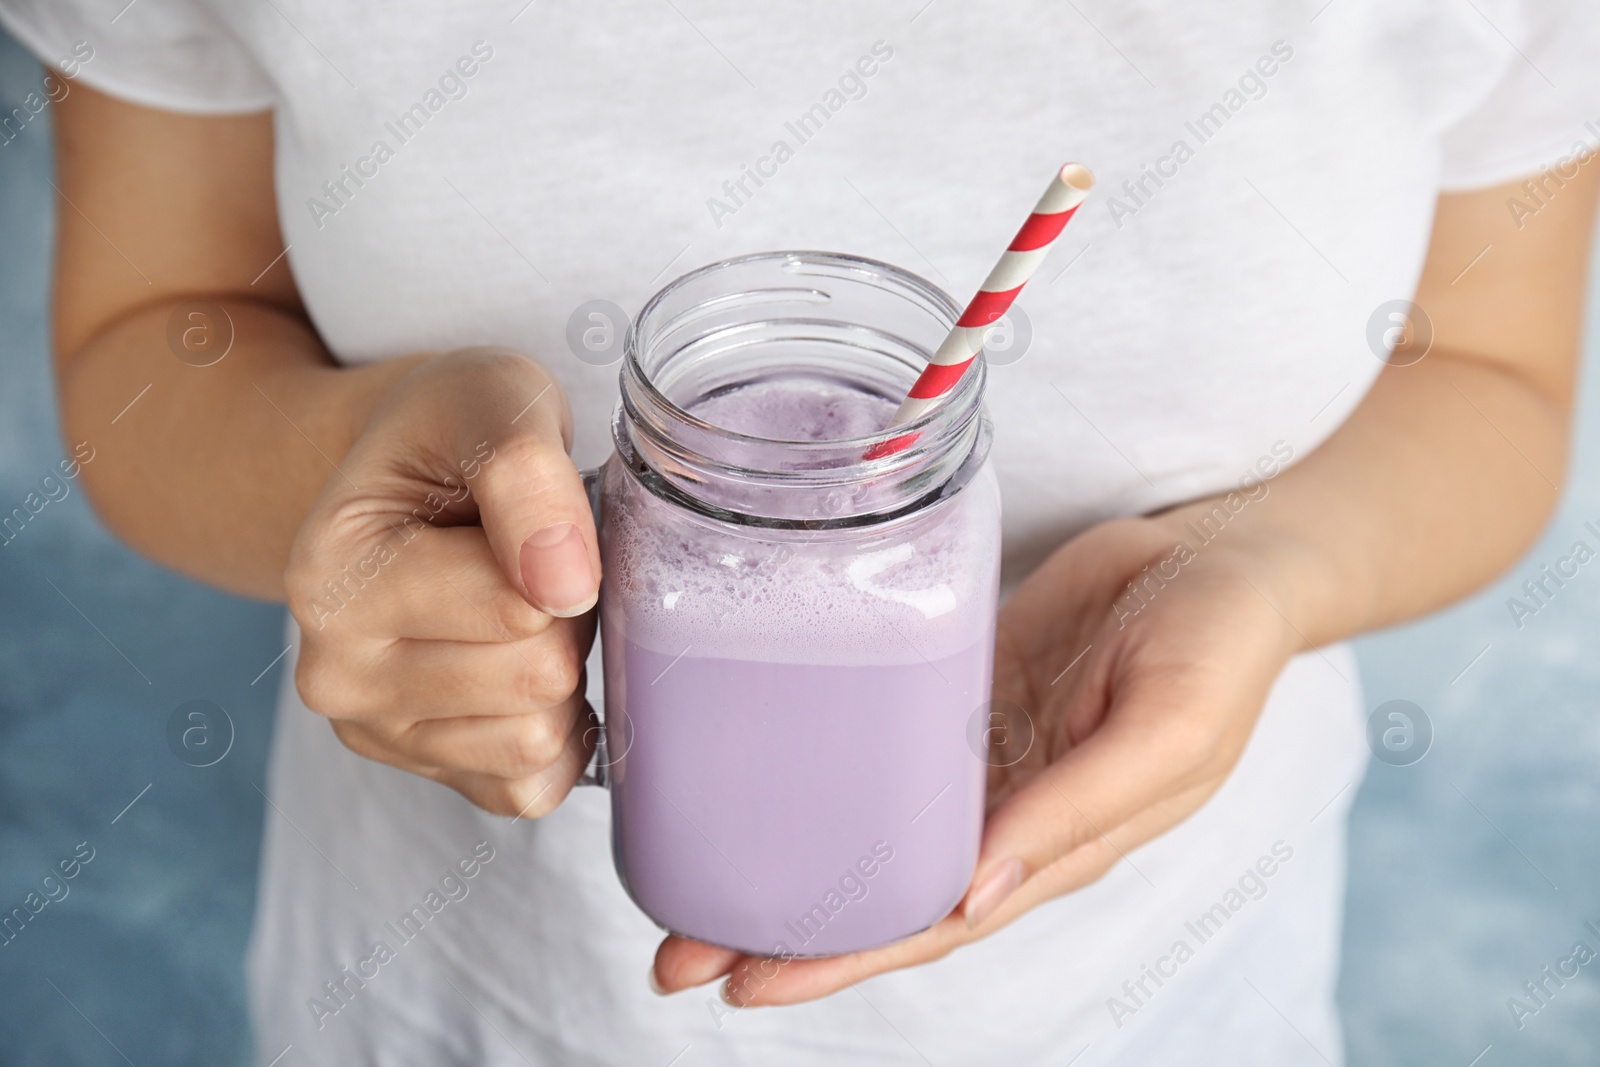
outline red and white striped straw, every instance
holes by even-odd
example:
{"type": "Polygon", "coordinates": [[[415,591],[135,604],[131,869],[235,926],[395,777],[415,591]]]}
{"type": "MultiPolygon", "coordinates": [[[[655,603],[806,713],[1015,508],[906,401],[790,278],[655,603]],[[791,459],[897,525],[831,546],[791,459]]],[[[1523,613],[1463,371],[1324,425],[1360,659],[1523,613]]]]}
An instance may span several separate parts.
{"type": "MultiPolygon", "coordinates": [[[[915,420],[951,392],[979,353],[992,330],[1047,255],[1051,246],[1095,184],[1091,171],[1079,163],[1067,163],[1056,174],[1031,213],[942,344],[930,360],[889,423],[889,429],[915,420]]],[[[917,440],[919,434],[909,434],[881,443],[869,451],[864,458],[875,459],[901,452],[917,440]]]]}

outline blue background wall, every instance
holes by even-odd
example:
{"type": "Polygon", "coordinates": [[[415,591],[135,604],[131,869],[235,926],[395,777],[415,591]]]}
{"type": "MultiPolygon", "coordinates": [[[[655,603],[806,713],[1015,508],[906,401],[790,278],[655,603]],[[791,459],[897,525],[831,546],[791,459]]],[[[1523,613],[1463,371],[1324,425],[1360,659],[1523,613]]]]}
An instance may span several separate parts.
{"type": "MultiPolygon", "coordinates": [[[[201,588],[147,563],[109,538],[78,491],[49,505],[0,551],[0,913],[18,905],[82,841],[95,857],[0,955],[0,1062],[16,1066],[117,1063],[223,1066],[250,1062],[240,968],[253,898],[271,698],[281,679],[282,612],[201,588]],[[227,710],[236,735],[225,759],[200,769],[179,761],[166,743],[168,720],[180,703],[209,699],[227,710]]],[[[1565,553],[1591,518],[1600,526],[1600,394],[1591,380],[1585,388],[1577,457],[1561,512],[1540,544],[1498,586],[1442,615],[1359,643],[1370,707],[1400,697],[1421,705],[1437,732],[1431,752],[1411,768],[1374,764],[1355,803],[1342,996],[1350,1064],[1495,1064],[1592,1065],[1600,1060],[1600,963],[1587,967],[1518,1030],[1505,1002],[1583,939],[1600,949],[1584,920],[1600,923],[1600,731],[1594,712],[1600,680],[1600,561],[1588,566],[1519,631],[1504,603],[1522,581],[1565,553]]],[[[45,322],[53,201],[48,110],[0,150],[0,513],[10,512],[66,454],[55,419],[45,322]]],[[[37,64],[0,34],[0,112],[6,113],[40,82],[37,64]]]]}
{"type": "MultiPolygon", "coordinates": [[[[75,486],[65,499],[49,504],[0,550],[0,913],[8,913],[84,840],[95,852],[60,902],[48,904],[0,954],[0,1063],[11,1065],[124,1064],[121,1053],[140,1066],[249,1063],[240,966],[253,901],[262,810],[261,782],[279,666],[251,685],[282,647],[282,610],[221,595],[147,563],[107,535],[75,486]],[[179,703],[207,699],[227,709],[237,734],[227,758],[206,769],[187,766],[166,745],[166,722],[179,703]]],[[[10,513],[66,455],[56,420],[45,319],[54,202],[48,108],[0,149],[0,513],[10,513]]],[[[7,113],[40,84],[40,68],[22,48],[0,33],[0,113],[7,113]]]]}

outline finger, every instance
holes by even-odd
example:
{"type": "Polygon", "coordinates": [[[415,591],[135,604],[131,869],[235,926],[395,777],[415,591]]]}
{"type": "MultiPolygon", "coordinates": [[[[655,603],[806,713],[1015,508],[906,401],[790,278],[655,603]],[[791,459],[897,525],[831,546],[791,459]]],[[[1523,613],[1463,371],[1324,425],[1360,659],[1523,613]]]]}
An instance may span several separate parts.
{"type": "Polygon", "coordinates": [[[414,723],[430,719],[526,715],[567,700],[580,688],[585,653],[592,638],[592,619],[563,620],[538,637],[513,643],[496,644],[405,640],[382,646],[355,646],[345,643],[307,642],[296,665],[296,684],[307,707],[332,719],[355,721],[376,728],[391,739],[414,723]]]}
{"type": "Polygon", "coordinates": [[[552,615],[568,617],[588,611],[598,598],[600,563],[591,507],[579,474],[566,453],[561,407],[541,401],[530,404],[494,441],[495,459],[484,467],[476,491],[482,524],[503,573],[535,606],[552,615]]]}
{"type": "Polygon", "coordinates": [[[721,993],[724,1000],[739,1007],[793,1004],[830,995],[872,976],[937,960],[967,943],[986,937],[1049,899],[1099,878],[1120,858],[1116,849],[1107,844],[1082,848],[1048,871],[1050,876],[1035,878],[1009,897],[977,927],[971,929],[958,911],[926,930],[886,946],[840,956],[812,959],[788,959],[741,955],[727,968],[703,944],[669,936],[658,951],[656,967],[669,991],[688,987],[692,980],[705,981],[727,972],[721,993]],[[681,984],[667,985],[680,966],[688,976],[681,984]]]}
{"type": "Polygon", "coordinates": [[[1048,900],[1065,892],[1055,875],[1070,865],[1069,877],[1084,885],[1093,881],[1115,862],[1115,853],[1097,854],[1088,848],[1061,867],[1052,870],[1050,878],[1035,878],[1006,900],[993,914],[975,929],[969,928],[960,912],[954,912],[930,928],[886,946],[835,957],[785,960],[781,958],[742,956],[729,971],[721,992],[724,1000],[738,1007],[755,1007],[793,1004],[830,995],[878,974],[932,962],[973,941],[986,937],[1048,900]]]}
{"type": "Polygon", "coordinates": [[[333,725],[342,743],[365,758],[450,784],[471,783],[484,793],[498,781],[519,786],[538,778],[538,786],[560,777],[571,760],[591,750],[592,737],[582,736],[592,716],[585,699],[579,697],[537,715],[426,721],[398,734],[380,727],[344,720],[333,725]]]}
{"type": "Polygon", "coordinates": [[[1110,836],[1136,815],[1196,786],[1206,776],[1218,748],[1220,735],[1207,716],[1184,712],[1181,694],[1148,692],[1155,684],[1148,682],[1128,688],[1100,728],[1013,794],[987,817],[978,867],[961,911],[969,925],[979,925],[1029,878],[1089,843],[1110,843],[1110,836]]]}
{"type": "Polygon", "coordinates": [[[581,689],[585,658],[593,637],[593,619],[560,620],[538,637],[512,643],[492,644],[438,641],[403,641],[393,644],[376,662],[367,693],[378,709],[404,709],[404,722],[456,717],[522,715],[565,701],[581,689]]]}
{"type": "MultiPolygon", "coordinates": [[[[837,957],[783,960],[769,957],[740,956],[728,970],[722,998],[735,1006],[765,1006],[797,1003],[830,995],[872,976],[937,960],[963,945],[988,936],[1050,899],[1093,883],[1126,858],[1127,851],[1178,823],[1206,800],[1224,780],[1222,776],[1143,811],[1106,835],[1097,836],[1049,865],[1000,902],[976,927],[969,927],[963,914],[957,911],[926,931],[883,947],[837,957]]],[[[658,968],[665,956],[686,951],[670,937],[658,953],[658,968]]]]}
{"type": "Polygon", "coordinates": [[[396,525],[357,544],[341,543],[323,546],[313,559],[297,560],[286,577],[292,612],[304,631],[334,637],[407,637],[434,640],[500,642],[536,636],[549,626],[551,617],[528,603],[505,577],[481,527],[439,527],[409,524],[396,525]]]}
{"type": "Polygon", "coordinates": [[[883,947],[840,956],[810,959],[744,956],[731,969],[721,991],[724,1001],[739,1007],[790,1004],[826,996],[874,975],[939,959],[973,937],[958,916],[950,916],[926,930],[883,947]]]}
{"type": "Polygon", "coordinates": [[[584,711],[576,719],[559,758],[539,773],[519,778],[506,778],[473,772],[447,771],[427,775],[451,787],[483,810],[510,818],[539,819],[555,810],[575,786],[590,762],[597,730],[594,712],[584,704],[584,711]]]}
{"type": "Polygon", "coordinates": [[[827,996],[879,974],[932,962],[971,942],[989,936],[1041,904],[1077,886],[1091,884],[1117,861],[1117,853],[1108,847],[1103,851],[1092,848],[1081,849],[1049,872],[1049,877],[1035,877],[1013,894],[976,928],[969,928],[961,912],[954,912],[927,930],[882,947],[836,957],[788,960],[743,956],[731,967],[721,992],[724,1000],[741,1008],[792,1004],[827,996]]]}
{"type": "Polygon", "coordinates": [[[534,716],[437,720],[415,726],[438,724],[449,727],[441,736],[430,731],[420,736],[409,730],[398,735],[382,726],[346,720],[333,721],[334,731],[343,744],[361,757],[434,779],[451,774],[472,774],[513,780],[537,774],[558,760],[576,713],[563,708],[540,714],[542,721],[533,722],[534,716]]]}
{"type": "Polygon", "coordinates": [[[382,589],[383,600],[374,604],[375,610],[383,612],[385,632],[404,637],[451,641],[506,642],[538,636],[548,628],[553,617],[532,606],[504,576],[483,529],[478,527],[428,528],[416,535],[396,564],[394,589],[382,589]]]}
{"type": "Polygon", "coordinates": [[[447,769],[518,780],[541,772],[560,760],[574,725],[583,712],[584,701],[579,697],[533,714],[495,717],[462,717],[421,721],[390,742],[392,747],[420,762],[447,769]]]}
{"type": "Polygon", "coordinates": [[[1199,808],[1225,780],[1226,775],[1219,775],[1143,810],[1118,826],[1085,842],[1030,876],[1018,891],[1007,897],[1001,906],[976,925],[973,936],[986,936],[1038,903],[1085,887],[1097,881],[1120,863],[1126,863],[1140,879],[1149,879],[1128,854],[1140,845],[1171,829],[1199,808]]]}
{"type": "Polygon", "coordinates": [[[741,952],[670,934],[660,945],[652,965],[651,974],[652,987],[659,993],[666,994],[701,985],[728,974],[733,965],[745,957],[741,952]]]}

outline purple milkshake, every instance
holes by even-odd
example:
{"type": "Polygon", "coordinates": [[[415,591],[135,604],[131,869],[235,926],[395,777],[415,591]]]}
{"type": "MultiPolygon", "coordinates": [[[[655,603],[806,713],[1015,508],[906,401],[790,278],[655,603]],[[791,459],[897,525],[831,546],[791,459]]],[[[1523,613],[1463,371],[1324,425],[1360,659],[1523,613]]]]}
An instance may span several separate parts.
{"type": "MultiPolygon", "coordinates": [[[[678,934],[754,953],[827,955],[880,945],[922,930],[947,914],[963,894],[977,859],[987,764],[969,745],[969,721],[989,697],[998,566],[998,492],[976,444],[977,462],[957,490],[943,494],[912,465],[911,478],[853,473],[829,494],[811,493],[803,510],[774,507],[806,493],[778,477],[718,479],[668,450],[650,463],[674,474],[657,484],[640,464],[608,463],[604,484],[602,624],[616,865],[632,898],[655,922],[678,934]],[[747,512],[785,514],[789,527],[751,528],[747,512]],[[698,510],[659,490],[667,483],[688,486],[698,510]]],[[[687,413],[685,425],[716,428],[713,464],[718,471],[766,471],[774,448],[806,454],[806,444],[843,441],[879,432],[895,408],[895,388],[813,366],[790,345],[762,372],[742,372],[672,399],[687,413]]],[[[854,461],[858,450],[816,451],[818,466],[854,461]]]]}

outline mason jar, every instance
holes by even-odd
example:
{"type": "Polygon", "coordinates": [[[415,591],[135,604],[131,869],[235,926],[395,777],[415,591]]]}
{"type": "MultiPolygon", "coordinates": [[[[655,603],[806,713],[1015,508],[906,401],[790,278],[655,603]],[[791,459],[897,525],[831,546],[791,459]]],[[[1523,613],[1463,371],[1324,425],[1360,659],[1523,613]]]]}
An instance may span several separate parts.
{"type": "Polygon", "coordinates": [[[999,492],[987,459],[992,430],[982,408],[986,368],[979,358],[942,405],[887,433],[889,416],[960,313],[937,287],[895,266],[838,253],[772,252],[714,263],[671,282],[647,303],[629,332],[613,431],[615,450],[598,480],[603,575],[600,616],[605,688],[604,764],[612,793],[614,863],[627,890],[644,913],[670,932],[750,953],[811,957],[860,950],[911,935],[943,918],[962,898],[977,860],[986,797],[985,733],[968,728],[990,699],[1000,543],[999,492]],[[875,445],[909,436],[909,448],[867,460],[875,445]]]}

